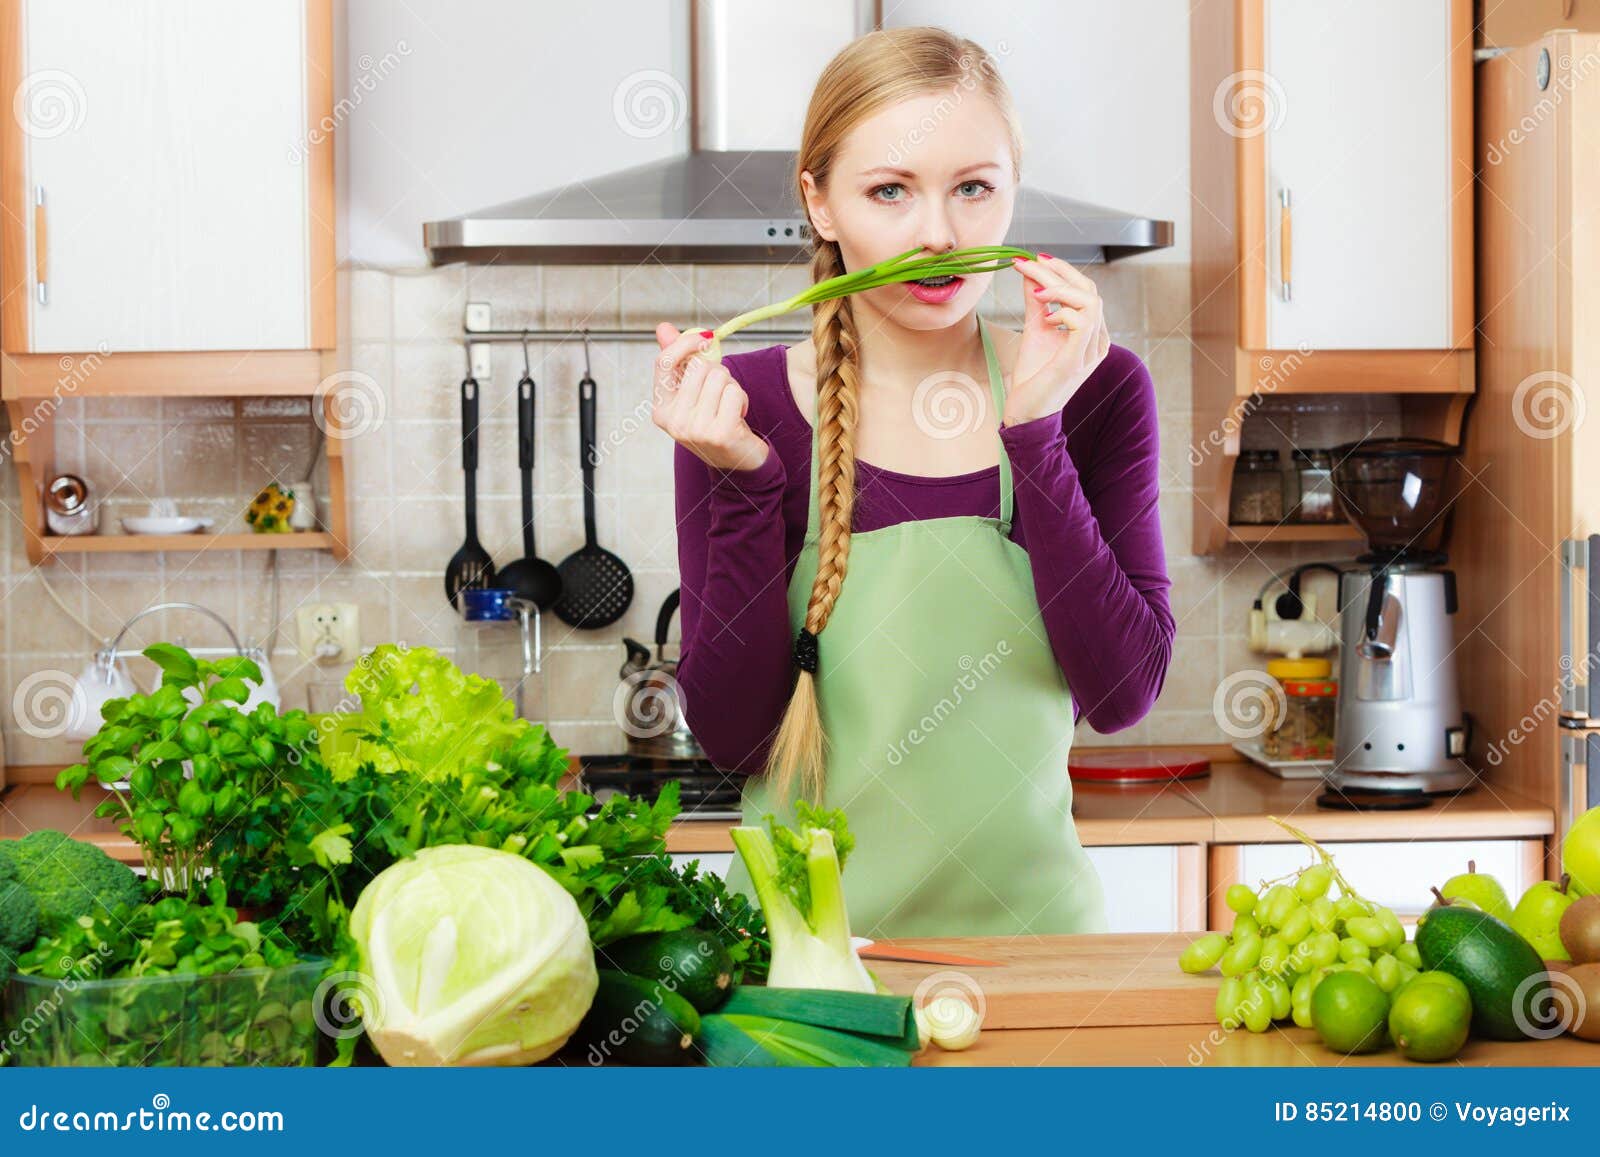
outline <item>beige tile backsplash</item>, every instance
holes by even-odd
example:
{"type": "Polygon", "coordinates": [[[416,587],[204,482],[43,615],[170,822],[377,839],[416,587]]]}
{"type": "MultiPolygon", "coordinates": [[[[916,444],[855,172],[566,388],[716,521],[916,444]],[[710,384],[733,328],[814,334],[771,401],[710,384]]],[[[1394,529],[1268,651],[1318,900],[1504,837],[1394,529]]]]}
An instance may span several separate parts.
{"type": "MultiPolygon", "coordinates": [[[[305,706],[307,685],[343,676],[306,663],[294,648],[293,612],[309,602],[357,603],[365,645],[392,639],[455,650],[459,627],[442,594],[441,570],[462,537],[458,388],[466,364],[459,334],[467,301],[489,301],[498,327],[646,327],[716,321],[797,291],[810,281],[805,267],[677,266],[646,267],[449,267],[417,272],[351,271],[344,276],[343,365],[371,377],[383,394],[384,418],[376,430],[346,444],[353,557],[339,566],[321,552],[282,551],[274,668],[289,706],[305,706]]],[[[1220,742],[1210,697],[1227,671],[1260,664],[1243,645],[1244,613],[1265,575],[1316,549],[1233,550],[1214,559],[1190,556],[1188,275],[1184,266],[1132,262],[1094,270],[1116,341],[1131,348],[1151,366],[1161,409],[1163,513],[1180,639],[1162,698],[1145,723],[1105,740],[1083,730],[1079,742],[1220,742]]],[[[544,673],[529,690],[529,714],[547,715],[555,739],[575,752],[620,750],[623,737],[610,714],[625,635],[648,641],[661,600],[677,585],[670,442],[648,420],[652,344],[592,342],[588,352],[599,391],[598,537],[634,570],[636,599],[622,622],[606,631],[577,632],[546,615],[544,673]]],[[[36,670],[79,671],[90,653],[90,638],[48,598],[40,576],[101,636],[153,601],[188,599],[216,609],[253,641],[264,639],[272,625],[266,557],[261,553],[109,554],[68,558],[34,572],[23,554],[14,470],[0,459],[0,497],[10,514],[0,531],[0,667],[7,693],[0,715],[10,764],[66,762],[76,755],[73,743],[29,735],[19,725],[12,691],[36,670]]],[[[243,505],[265,480],[298,478],[311,449],[312,428],[304,401],[267,399],[101,400],[68,401],[57,420],[60,468],[84,472],[106,503],[105,520],[141,512],[153,497],[168,496],[230,528],[242,528],[243,505]]],[[[540,555],[557,562],[583,542],[575,396],[585,359],[582,341],[529,343],[538,399],[536,522],[540,555]]],[[[479,535],[497,561],[520,557],[514,396],[523,350],[507,343],[493,348],[493,380],[484,383],[479,535]]],[[[222,641],[205,619],[171,613],[138,632],[134,646],[177,635],[198,646],[222,641]]],[[[1000,274],[984,315],[1015,326],[1018,277],[1000,274]]],[[[519,660],[507,632],[486,650],[491,675],[510,674],[519,660]]],[[[756,330],[728,345],[730,353],[769,344],[756,330]]],[[[763,329],[807,324],[806,313],[768,322],[763,329]]]]}

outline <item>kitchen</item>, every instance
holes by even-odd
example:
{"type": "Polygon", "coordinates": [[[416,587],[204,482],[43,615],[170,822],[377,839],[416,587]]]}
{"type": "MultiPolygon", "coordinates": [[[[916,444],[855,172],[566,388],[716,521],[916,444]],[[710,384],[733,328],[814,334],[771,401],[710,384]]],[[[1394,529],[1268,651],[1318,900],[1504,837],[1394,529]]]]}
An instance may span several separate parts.
{"type": "MultiPolygon", "coordinates": [[[[332,3],[184,23],[89,3],[83,23],[35,0],[6,0],[5,79],[20,112],[0,135],[4,293],[0,340],[10,451],[1,461],[5,717],[0,836],[57,828],[140,867],[140,844],[55,783],[100,727],[99,705],[157,682],[142,647],[172,641],[210,660],[246,654],[266,678],[255,694],[285,710],[346,713],[358,658],[387,643],[431,649],[503,686],[521,718],[544,724],[585,790],[647,798],[676,781],[683,812],[664,834],[673,862],[722,876],[735,866],[740,785],[705,759],[673,700],[682,618],[672,443],[651,421],[658,324],[711,326],[808,289],[805,230],[786,172],[819,69],[867,28],[939,24],[982,42],[999,61],[1031,132],[1012,244],[1051,251],[1092,277],[1112,340],[1148,367],[1160,436],[1159,511],[1176,633],[1159,697],[1139,723],[1107,735],[1080,721],[1071,743],[1072,823],[1105,893],[1105,961],[1075,981],[1048,937],[922,947],[969,961],[988,1008],[976,1046],[919,1053],[919,1064],[1183,1064],[1216,1027],[1219,978],[1178,969],[1186,944],[1236,925],[1229,889],[1287,877],[1309,861],[1295,828],[1331,852],[1348,887],[1412,928],[1454,876],[1492,875],[1512,902],[1563,875],[1563,838],[1600,797],[1586,656],[1600,631],[1584,581],[1591,548],[1582,448],[1584,178],[1590,6],[1350,5],[1336,22],[1290,0],[1160,3],[1159,19],[1078,3],[981,14],[956,3],[818,5],[771,60],[772,6],[656,5],[567,63],[548,43],[594,44],[595,16],[552,6],[332,3]],[[1386,759],[1356,753],[1415,724],[1440,746],[1386,759]],[[187,66],[152,88],[125,75],[157,51],[187,66]],[[602,567],[605,600],[580,600],[572,575],[602,567]],[[1428,491],[1394,519],[1391,481],[1428,491]],[[536,591],[519,602],[498,597],[491,571],[536,591]],[[1416,676],[1402,691],[1370,689],[1402,665],[1416,676]],[[1136,43],[1145,80],[1130,92],[1125,64],[1136,43]]],[[[1300,1022],[1220,1035],[1209,1064],[1404,1063],[1397,1052],[1335,1054],[1300,1022]]],[[[1527,1044],[1471,1039],[1460,1063],[1595,1065],[1594,1045],[1567,1034],[1527,1044]]],[[[806,309],[763,319],[723,343],[730,355],[812,336],[806,309]]],[[[978,309],[987,321],[1021,327],[1023,277],[1001,269],[978,309]]],[[[896,991],[918,988],[928,962],[873,965],[896,991]]]]}

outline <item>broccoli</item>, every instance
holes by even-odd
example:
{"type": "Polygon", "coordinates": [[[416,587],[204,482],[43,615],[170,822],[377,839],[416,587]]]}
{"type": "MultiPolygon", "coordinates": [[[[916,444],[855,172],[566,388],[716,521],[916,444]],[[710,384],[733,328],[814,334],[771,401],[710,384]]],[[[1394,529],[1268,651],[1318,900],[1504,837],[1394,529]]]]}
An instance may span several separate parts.
{"type": "Polygon", "coordinates": [[[16,958],[34,945],[38,929],[38,904],[33,894],[18,882],[16,869],[9,858],[0,857],[0,977],[14,966],[16,958]]]}
{"type": "Polygon", "coordinates": [[[0,865],[9,862],[17,882],[37,900],[38,929],[45,933],[85,915],[114,911],[120,903],[135,907],[144,900],[144,886],[137,874],[93,845],[74,840],[58,830],[38,830],[18,840],[0,841],[0,865]]]}

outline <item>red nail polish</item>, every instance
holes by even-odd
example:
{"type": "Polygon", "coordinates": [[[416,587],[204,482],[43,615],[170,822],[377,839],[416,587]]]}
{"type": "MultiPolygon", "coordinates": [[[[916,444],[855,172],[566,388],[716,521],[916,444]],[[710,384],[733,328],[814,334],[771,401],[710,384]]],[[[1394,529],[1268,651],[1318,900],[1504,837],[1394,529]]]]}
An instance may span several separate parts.
{"type": "Polygon", "coordinates": [[[1032,292],[1036,295],[1042,295],[1045,291],[1045,287],[1035,287],[1032,292]]]}
{"type": "Polygon", "coordinates": [[[704,330],[699,332],[701,332],[701,336],[708,339],[714,336],[714,330],[704,330]]]}
{"type": "Polygon", "coordinates": [[[1042,259],[1049,259],[1053,260],[1053,256],[1043,252],[1041,252],[1037,255],[1042,259]]]}

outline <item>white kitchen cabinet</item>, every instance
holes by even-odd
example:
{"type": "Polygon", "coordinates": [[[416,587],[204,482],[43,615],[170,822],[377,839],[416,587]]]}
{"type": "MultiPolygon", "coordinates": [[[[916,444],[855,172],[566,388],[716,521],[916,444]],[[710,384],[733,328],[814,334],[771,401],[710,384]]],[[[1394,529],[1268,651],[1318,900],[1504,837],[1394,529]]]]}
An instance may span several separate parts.
{"type": "MultiPolygon", "coordinates": [[[[1470,860],[1479,872],[1492,875],[1503,885],[1513,905],[1523,892],[1544,875],[1538,869],[1538,857],[1528,855],[1528,840],[1491,840],[1349,842],[1325,844],[1342,874],[1359,893],[1371,901],[1388,906],[1403,918],[1418,915],[1434,902],[1429,889],[1466,870],[1470,860]]],[[[1238,879],[1254,887],[1264,880],[1277,878],[1310,864],[1312,853],[1301,844],[1240,845],[1238,879]]],[[[1235,881],[1212,879],[1211,886],[1214,892],[1235,881]]]]}
{"type": "Polygon", "coordinates": [[[299,350],[331,346],[332,265],[331,174],[322,152],[330,125],[321,125],[328,31],[325,2],[282,0],[6,0],[8,21],[20,28],[7,65],[20,77],[13,148],[23,173],[7,175],[14,197],[19,189],[27,208],[6,227],[5,243],[20,247],[24,260],[7,262],[25,280],[26,333],[5,333],[8,352],[299,350]]]}
{"type": "Polygon", "coordinates": [[[1299,0],[1267,0],[1265,7],[1265,74],[1257,93],[1264,106],[1266,229],[1258,241],[1268,247],[1267,348],[1312,350],[1447,349],[1453,346],[1452,148],[1451,7],[1449,0],[1344,0],[1336,6],[1299,0]]]}
{"type": "Polygon", "coordinates": [[[698,853],[676,853],[669,855],[675,869],[681,870],[690,863],[698,861],[702,873],[709,872],[723,878],[726,878],[735,853],[710,852],[698,853]]]}
{"type": "MultiPolygon", "coordinates": [[[[1179,873],[1188,870],[1180,846],[1170,845],[1087,847],[1086,851],[1102,882],[1111,932],[1169,932],[1183,929],[1185,922],[1181,896],[1185,888],[1179,873]]],[[[703,869],[725,877],[733,858],[733,853],[684,853],[670,856],[675,866],[680,868],[692,861],[699,860],[703,869]]],[[[1199,881],[1189,881],[1199,892],[1204,890],[1199,881]]]]}

